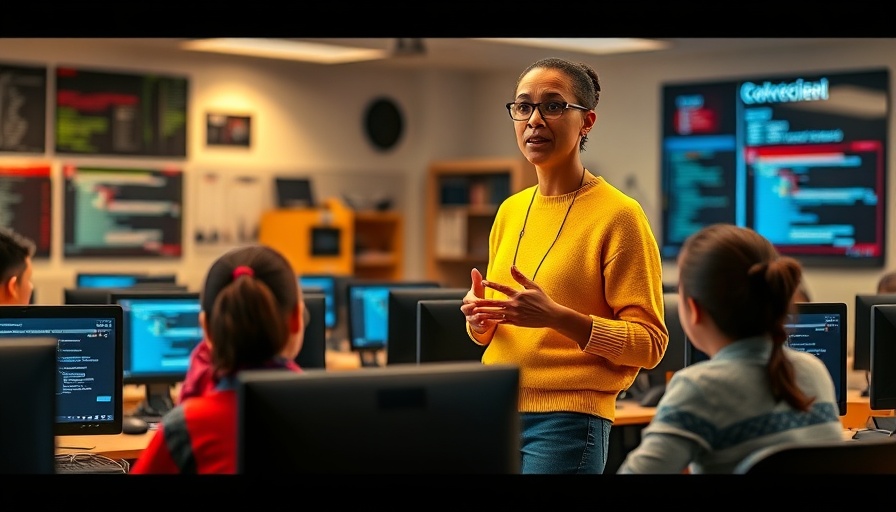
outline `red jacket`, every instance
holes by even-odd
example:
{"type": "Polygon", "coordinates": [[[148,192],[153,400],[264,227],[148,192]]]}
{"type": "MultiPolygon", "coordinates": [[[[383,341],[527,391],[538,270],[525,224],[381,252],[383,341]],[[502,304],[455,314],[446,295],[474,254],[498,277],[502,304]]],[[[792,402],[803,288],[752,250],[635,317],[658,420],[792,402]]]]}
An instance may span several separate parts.
{"type": "MultiPolygon", "coordinates": [[[[211,359],[211,349],[209,344],[204,340],[197,344],[191,353],[188,369],[184,380],[181,386],[178,403],[182,402],[188,397],[203,395],[215,388],[211,359]]],[[[293,361],[291,360],[286,362],[286,367],[294,371],[300,372],[301,368],[293,361]]]]}
{"type": "MultiPolygon", "coordinates": [[[[236,474],[237,430],[238,406],[234,378],[224,378],[219,381],[215,388],[200,395],[190,397],[182,402],[163,417],[149,443],[129,471],[134,474],[236,474]]],[[[280,359],[269,364],[272,371],[297,368],[294,362],[280,359]]]]}

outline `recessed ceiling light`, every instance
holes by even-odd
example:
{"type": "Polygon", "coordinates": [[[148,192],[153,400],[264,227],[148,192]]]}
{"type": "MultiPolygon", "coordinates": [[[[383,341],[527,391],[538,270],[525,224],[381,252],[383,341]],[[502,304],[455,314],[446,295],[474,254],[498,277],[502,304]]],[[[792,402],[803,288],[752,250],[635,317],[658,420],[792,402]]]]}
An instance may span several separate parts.
{"type": "Polygon", "coordinates": [[[382,59],[389,56],[389,52],[380,49],[360,48],[337,45],[281,39],[241,38],[214,38],[192,40],[181,43],[181,47],[188,50],[245,55],[249,56],[302,61],[326,64],[335,64],[382,59]]]}
{"type": "Polygon", "coordinates": [[[651,39],[629,38],[473,38],[478,40],[522,46],[527,46],[579,52],[602,55],[604,54],[661,50],[670,47],[669,42],[651,39]]]}

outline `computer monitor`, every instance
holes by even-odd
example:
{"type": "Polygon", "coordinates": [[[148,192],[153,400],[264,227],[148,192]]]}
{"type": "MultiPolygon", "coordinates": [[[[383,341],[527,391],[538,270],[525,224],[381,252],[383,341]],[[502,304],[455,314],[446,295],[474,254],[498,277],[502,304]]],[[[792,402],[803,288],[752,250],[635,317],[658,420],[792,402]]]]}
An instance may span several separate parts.
{"type": "Polygon", "coordinates": [[[145,275],[138,278],[136,285],[137,287],[143,286],[160,284],[163,285],[173,285],[177,284],[177,278],[176,274],[153,274],[149,275],[145,275]]]}
{"type": "Polygon", "coordinates": [[[54,338],[57,343],[57,351],[55,393],[56,397],[55,435],[93,435],[118,434],[122,432],[122,309],[120,305],[104,304],[100,305],[8,305],[0,307],[0,338],[54,338]]]}
{"type": "Polygon", "coordinates": [[[76,274],[75,286],[79,288],[128,288],[136,285],[140,277],[146,275],[141,273],[93,273],[81,272],[76,274]]]}
{"type": "Polygon", "coordinates": [[[150,291],[152,290],[169,291],[173,292],[180,291],[187,291],[187,287],[184,285],[165,283],[150,283],[124,288],[81,288],[77,287],[73,288],[64,288],[63,293],[64,304],[69,305],[102,304],[110,304],[109,294],[113,293],[134,290],[150,291]]]}
{"type": "Polygon", "coordinates": [[[281,208],[293,208],[297,207],[306,208],[313,208],[316,204],[313,192],[311,179],[304,177],[297,177],[293,178],[283,177],[275,177],[275,186],[277,205],[281,208]]]}
{"type": "Polygon", "coordinates": [[[55,470],[54,460],[55,446],[54,424],[56,419],[56,403],[57,345],[56,338],[47,337],[0,338],[0,411],[4,411],[4,418],[0,423],[0,474],[53,474],[55,470]]]}
{"type": "Polygon", "coordinates": [[[136,408],[135,416],[159,418],[173,408],[175,402],[171,394],[171,388],[186,377],[191,352],[204,337],[199,321],[200,297],[199,292],[154,290],[148,291],[130,290],[109,293],[109,303],[121,305],[123,315],[123,383],[143,385],[145,389],[145,400],[136,408]]]}
{"type": "Polygon", "coordinates": [[[355,351],[371,351],[385,348],[387,343],[388,313],[388,294],[391,289],[400,288],[427,288],[440,287],[439,283],[432,281],[398,281],[354,280],[346,284],[348,335],[351,349],[355,351]]]}
{"type": "Polygon", "coordinates": [[[75,286],[79,288],[128,288],[145,284],[152,284],[161,283],[176,284],[176,274],[157,274],[153,275],[144,273],[114,273],[78,272],[76,276],[75,286]]]}
{"type": "Polygon", "coordinates": [[[237,472],[243,474],[481,474],[511,474],[520,472],[520,419],[517,406],[519,371],[516,366],[463,362],[423,365],[395,365],[348,372],[307,371],[300,374],[283,370],[254,370],[241,372],[237,378],[237,472]]]}
{"type": "Polygon", "coordinates": [[[873,410],[885,410],[896,409],[896,305],[892,304],[882,305],[872,305],[871,318],[871,365],[869,387],[869,407],[873,410]]]}
{"type": "Polygon", "coordinates": [[[669,336],[666,350],[662,359],[654,368],[640,371],[637,381],[628,391],[634,399],[648,401],[653,405],[663,395],[668,377],[685,366],[685,352],[686,336],[680,322],[678,311],[678,293],[663,293],[664,303],[664,317],[669,336]]]}
{"type": "Polygon", "coordinates": [[[871,371],[871,325],[872,321],[871,308],[876,305],[896,304],[896,293],[892,294],[856,294],[854,312],[853,370],[871,371]]]}
{"type": "Polygon", "coordinates": [[[304,290],[307,288],[320,288],[326,297],[326,328],[331,329],[335,328],[338,321],[337,294],[337,276],[329,274],[302,274],[298,276],[299,286],[304,290]]]}
{"type": "Polygon", "coordinates": [[[325,323],[326,311],[326,298],[324,294],[302,293],[309,320],[305,327],[302,348],[294,361],[303,369],[318,368],[326,368],[326,327],[325,323]]]}
{"type": "Polygon", "coordinates": [[[463,299],[432,299],[417,301],[417,360],[418,364],[458,361],[481,361],[485,346],[479,345],[472,341],[466,330],[466,321],[463,313],[460,309],[463,299]]]}
{"type": "MultiPolygon", "coordinates": [[[[823,361],[831,376],[835,386],[835,393],[840,415],[846,415],[847,399],[847,372],[846,368],[847,338],[847,308],[845,303],[831,302],[796,303],[796,315],[789,315],[784,328],[790,333],[787,343],[791,348],[814,354],[823,361]]],[[[706,354],[695,348],[688,340],[685,351],[685,360],[687,366],[710,358],[706,354]]]]}
{"type": "Polygon", "coordinates": [[[405,288],[391,289],[388,296],[388,316],[386,358],[386,365],[409,363],[417,364],[417,302],[421,300],[438,299],[463,299],[470,288],[449,288],[435,287],[433,288],[405,288]]]}

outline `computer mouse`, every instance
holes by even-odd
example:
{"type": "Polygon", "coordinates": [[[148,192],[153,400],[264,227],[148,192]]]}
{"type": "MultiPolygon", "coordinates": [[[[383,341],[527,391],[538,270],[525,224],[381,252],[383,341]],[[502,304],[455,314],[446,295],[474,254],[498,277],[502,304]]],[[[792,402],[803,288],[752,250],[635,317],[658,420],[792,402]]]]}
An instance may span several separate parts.
{"type": "Polygon", "coordinates": [[[665,386],[659,385],[661,386],[654,386],[648,389],[642,396],[639,402],[640,405],[646,407],[656,407],[658,403],[664,394],[665,390],[665,386]]]}
{"type": "Polygon", "coordinates": [[[122,432],[125,434],[132,434],[134,435],[146,433],[149,428],[149,423],[139,417],[133,416],[124,416],[122,420],[122,432]]]}

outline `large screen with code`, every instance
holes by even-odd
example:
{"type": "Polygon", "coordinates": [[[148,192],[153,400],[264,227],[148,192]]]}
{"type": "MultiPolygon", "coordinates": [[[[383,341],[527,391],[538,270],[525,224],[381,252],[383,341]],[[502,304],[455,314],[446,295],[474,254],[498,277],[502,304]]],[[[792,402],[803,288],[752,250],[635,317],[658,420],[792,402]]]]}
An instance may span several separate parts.
{"type": "Polygon", "coordinates": [[[667,84],[662,85],[661,191],[662,195],[662,256],[674,260],[687,236],[707,225],[722,222],[751,227],[769,239],[781,253],[798,258],[804,265],[882,267],[885,261],[887,151],[889,112],[889,72],[886,68],[834,73],[807,73],[720,81],[667,84]]]}
{"type": "Polygon", "coordinates": [[[63,168],[64,188],[64,257],[139,257],[176,258],[182,255],[183,172],[179,169],[133,169],[88,167],[65,164],[63,168]]]}

